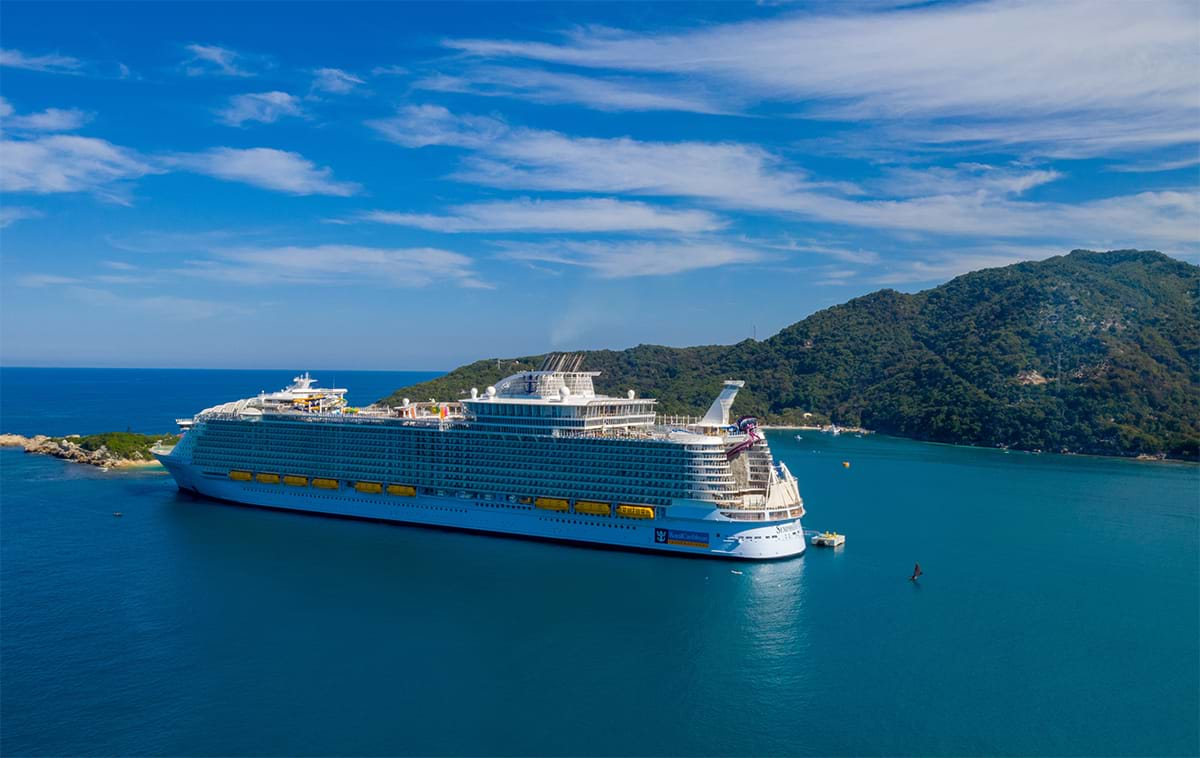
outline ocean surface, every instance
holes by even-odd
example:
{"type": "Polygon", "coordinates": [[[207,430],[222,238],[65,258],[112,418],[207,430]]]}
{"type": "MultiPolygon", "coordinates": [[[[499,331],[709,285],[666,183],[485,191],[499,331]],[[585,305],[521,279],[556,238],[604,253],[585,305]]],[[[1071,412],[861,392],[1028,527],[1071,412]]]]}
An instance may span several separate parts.
{"type": "MultiPolygon", "coordinates": [[[[0,747],[5,755],[121,754],[854,755],[1195,755],[1200,749],[1200,468],[1190,465],[1014,453],[924,444],[882,437],[772,431],[772,449],[800,479],[810,527],[847,533],[844,549],[812,549],[802,558],[762,565],[667,557],[238,508],[181,495],[162,471],[108,472],[9,449],[0,451],[0,747]],[[915,560],[926,571],[918,585],[907,581],[915,560]]],[[[214,403],[287,384],[292,372],[1,370],[0,432],[171,431],[173,419],[214,403]]],[[[429,374],[314,371],[321,380],[347,387],[360,404],[429,374]]]]}

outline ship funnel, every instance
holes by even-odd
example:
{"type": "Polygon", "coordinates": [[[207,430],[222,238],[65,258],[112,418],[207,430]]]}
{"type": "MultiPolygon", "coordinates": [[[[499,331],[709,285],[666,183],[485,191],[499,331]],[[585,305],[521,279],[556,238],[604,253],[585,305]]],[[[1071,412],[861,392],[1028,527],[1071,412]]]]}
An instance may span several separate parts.
{"type": "Polygon", "coordinates": [[[728,426],[730,410],[739,389],[744,386],[744,381],[727,380],[718,396],[714,401],[700,422],[698,426],[713,427],[721,427],[728,426]]]}

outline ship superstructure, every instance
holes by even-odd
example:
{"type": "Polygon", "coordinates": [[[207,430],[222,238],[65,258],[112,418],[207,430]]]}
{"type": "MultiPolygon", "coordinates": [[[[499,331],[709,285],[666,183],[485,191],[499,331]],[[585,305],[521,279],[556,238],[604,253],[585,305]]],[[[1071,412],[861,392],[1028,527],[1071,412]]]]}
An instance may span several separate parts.
{"type": "Polygon", "coordinates": [[[174,449],[156,453],[183,490],[247,505],[645,549],[757,559],[798,556],[806,547],[800,520],[804,512],[796,481],[784,465],[776,462],[751,418],[730,422],[730,408],[742,382],[727,381],[703,419],[658,417],[654,399],[597,395],[592,382],[597,373],[580,370],[580,356],[553,355],[537,370],[523,371],[453,402],[403,402],[397,407],[347,408],[343,389],[321,390],[306,373],[285,390],[211,407],[180,423],[188,431],[174,449]]]}

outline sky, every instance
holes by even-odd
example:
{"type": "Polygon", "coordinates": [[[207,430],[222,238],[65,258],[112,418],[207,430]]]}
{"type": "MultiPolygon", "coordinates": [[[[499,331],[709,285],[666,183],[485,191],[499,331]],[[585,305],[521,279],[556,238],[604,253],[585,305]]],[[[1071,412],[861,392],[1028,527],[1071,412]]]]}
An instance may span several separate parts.
{"type": "Polygon", "coordinates": [[[1200,4],[1181,2],[714,3],[335,4],[25,3],[0,3],[0,362],[5,365],[266,368],[446,369],[480,358],[653,343],[683,346],[764,338],[809,314],[882,287],[916,292],[972,270],[1088,249],[1153,249],[1200,262],[1200,4]]]}

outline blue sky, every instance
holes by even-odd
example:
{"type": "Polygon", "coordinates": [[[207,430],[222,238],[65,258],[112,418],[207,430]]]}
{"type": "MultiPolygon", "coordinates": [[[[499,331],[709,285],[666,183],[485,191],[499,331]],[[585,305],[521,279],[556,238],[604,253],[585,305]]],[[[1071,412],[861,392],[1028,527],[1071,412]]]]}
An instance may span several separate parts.
{"type": "Polygon", "coordinates": [[[0,361],[7,365],[446,369],[476,358],[560,349],[723,343],[772,333],[814,311],[885,286],[914,292],[967,271],[1086,248],[1155,248],[1194,262],[1200,255],[1200,11],[1194,2],[1089,2],[734,4],[79,4],[5,2],[0,8],[0,361]]]}

